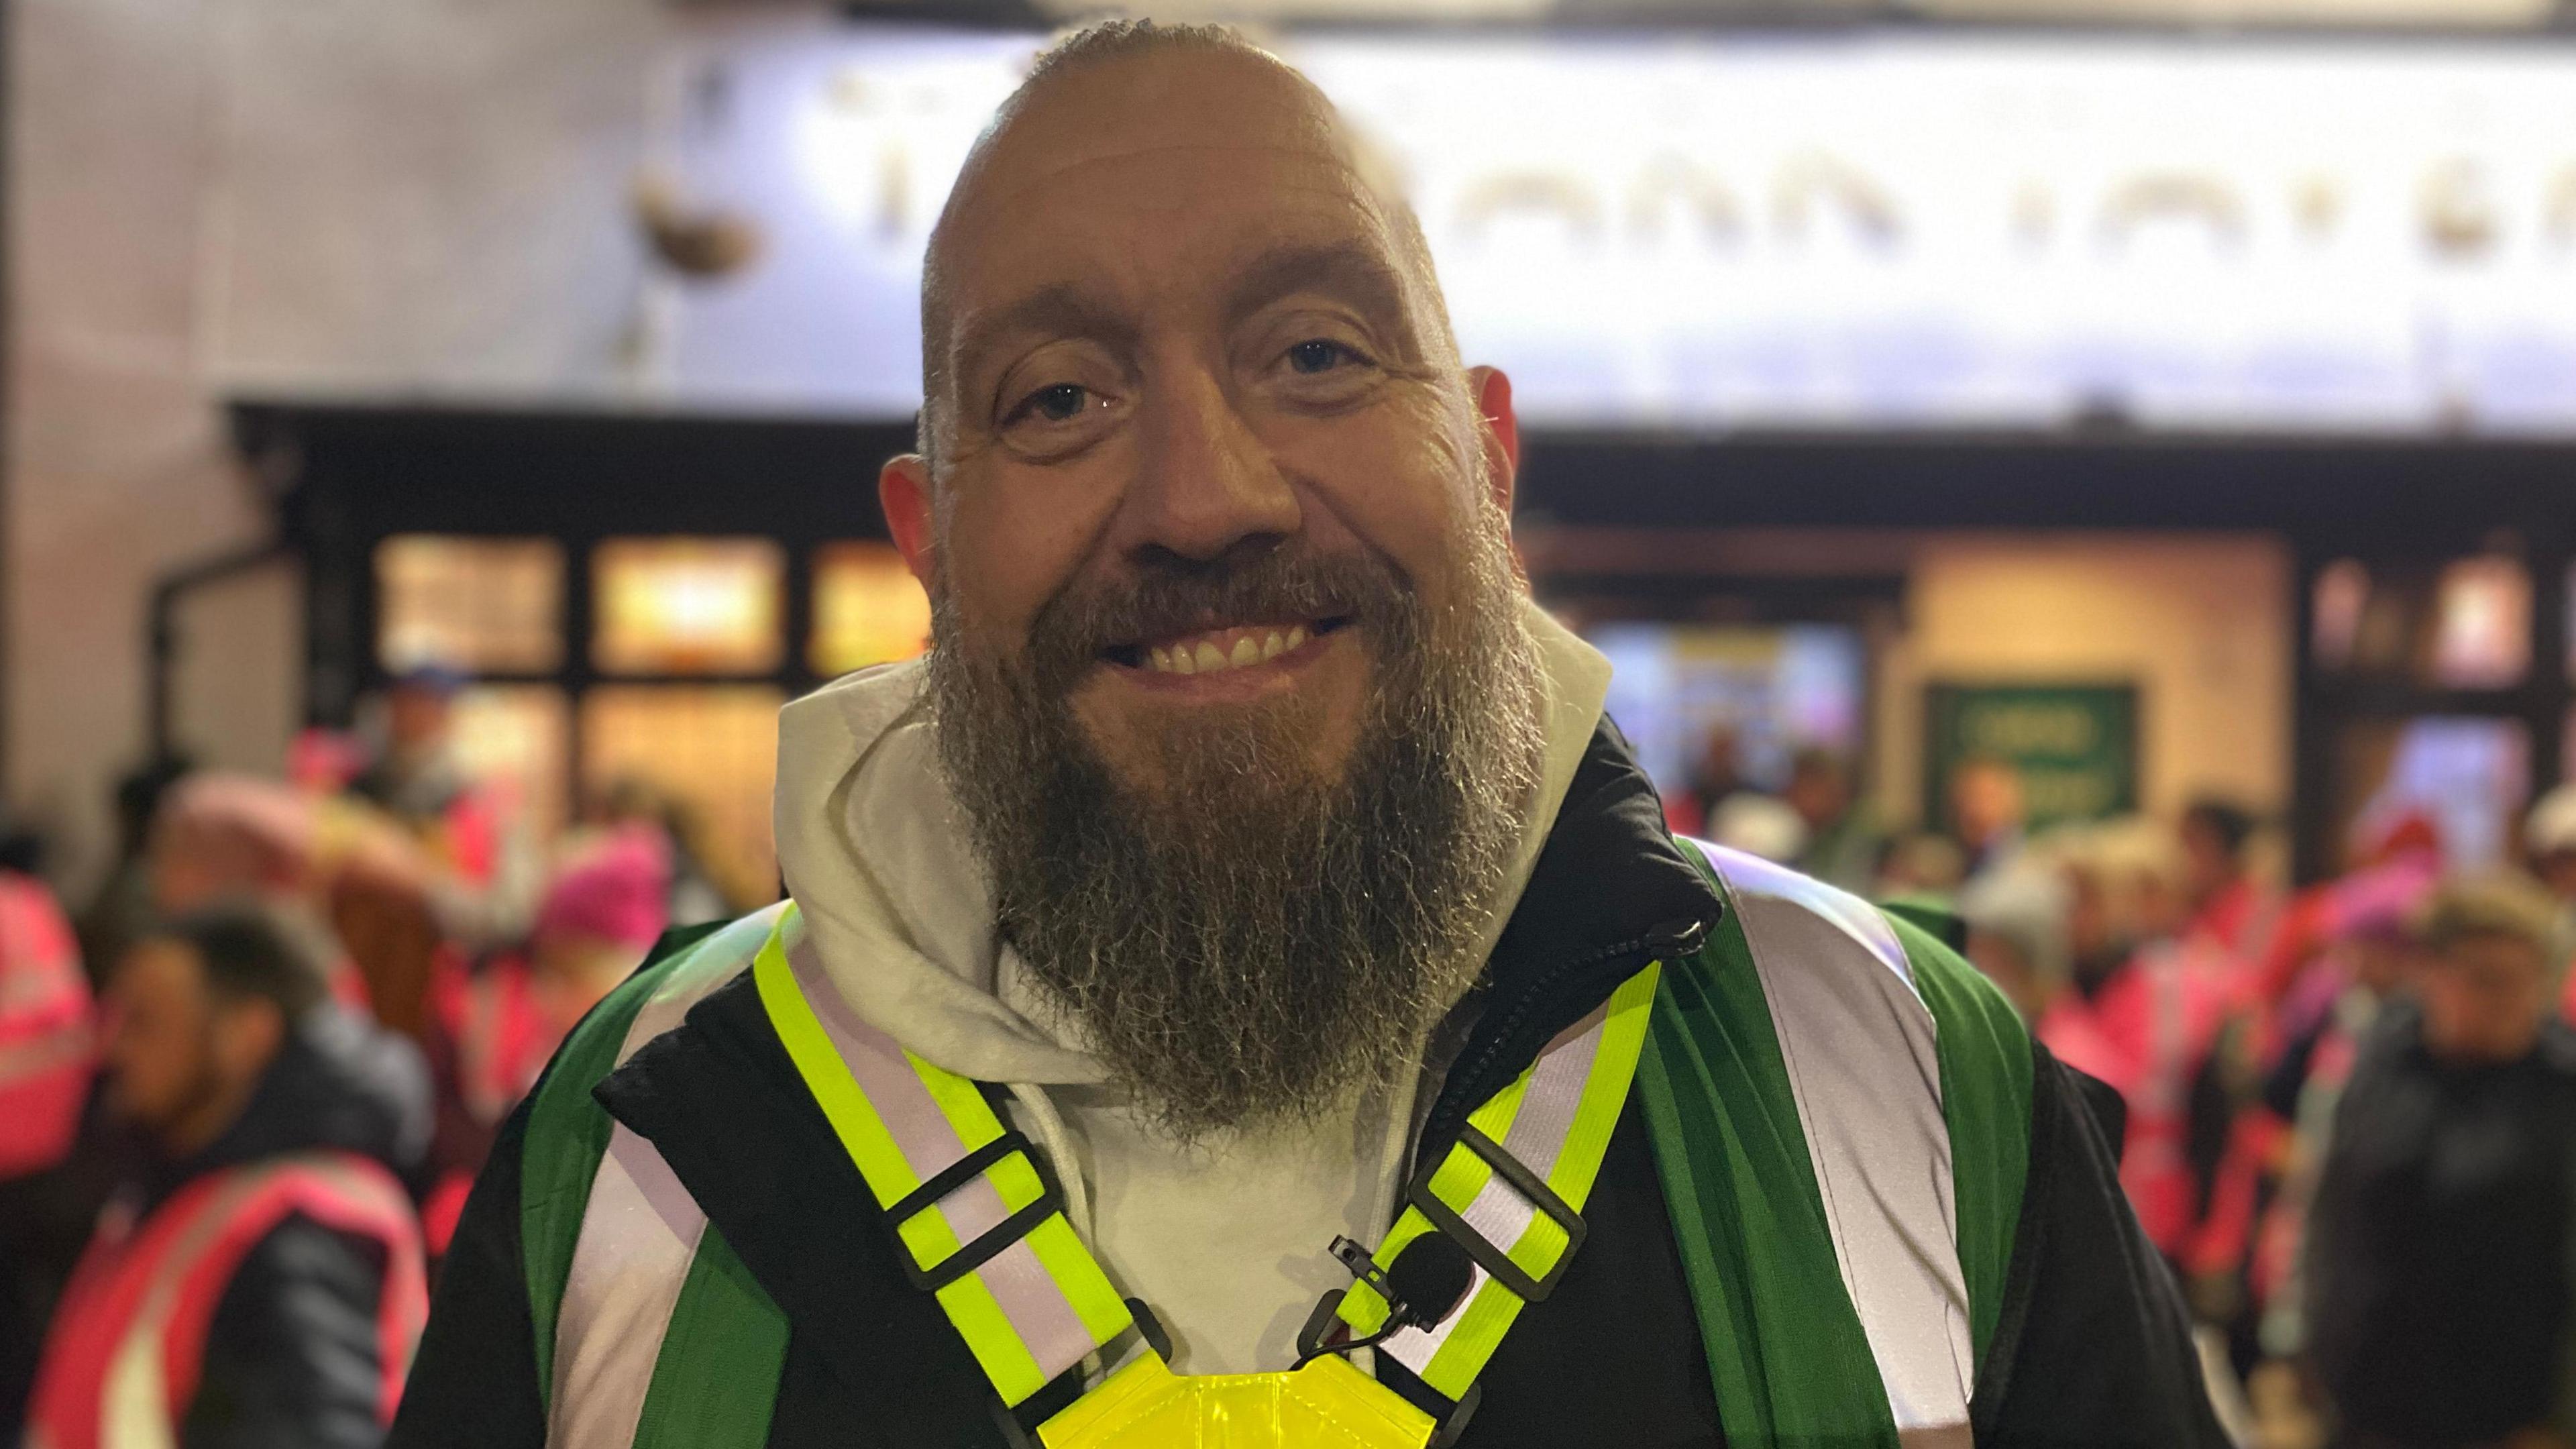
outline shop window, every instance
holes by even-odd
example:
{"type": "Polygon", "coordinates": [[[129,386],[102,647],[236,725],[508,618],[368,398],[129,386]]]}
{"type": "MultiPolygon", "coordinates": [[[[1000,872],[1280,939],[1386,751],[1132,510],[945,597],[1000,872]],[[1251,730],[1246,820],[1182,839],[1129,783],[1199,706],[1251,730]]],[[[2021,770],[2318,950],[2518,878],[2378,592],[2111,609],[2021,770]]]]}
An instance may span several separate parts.
{"type": "Polygon", "coordinates": [[[1785,785],[1792,756],[1801,747],[1821,746],[1852,757],[1860,746],[1866,654],[1857,631],[1842,626],[1726,627],[1614,621],[1592,629],[1587,636],[1614,664],[1607,709],[1629,735],[1641,764],[1667,798],[1693,788],[1712,751],[1726,753],[1745,783],[1766,791],[1785,785]]]}
{"type": "Polygon", "coordinates": [[[2413,820],[2430,825],[2440,838],[2447,861],[2456,868],[2478,869],[2506,861],[2530,793],[2530,737],[2521,721],[2475,716],[2423,716],[2358,722],[2342,732],[2337,755],[2337,815],[2347,864],[2356,863],[2413,820]]]}
{"type": "Polygon", "coordinates": [[[599,545],[592,555],[595,607],[592,660],[601,671],[616,674],[764,674],[776,669],[782,656],[783,551],[770,540],[735,538],[614,539],[599,545]]]}
{"type": "Polygon", "coordinates": [[[546,685],[478,685],[459,692],[452,717],[452,747],[462,772],[494,793],[504,814],[525,823],[540,839],[551,839],[565,825],[567,808],[565,768],[570,714],[563,689],[546,685]]]}
{"type": "Polygon", "coordinates": [[[756,685],[622,686],[593,687],[581,699],[582,782],[586,798],[598,798],[625,779],[646,782],[682,808],[684,843],[734,905],[746,909],[777,898],[777,873],[771,823],[778,712],[786,698],[777,688],[756,685]]]}
{"type": "Polygon", "coordinates": [[[394,674],[432,663],[478,674],[535,674],[557,670],[563,659],[562,598],[565,557],[554,540],[404,535],[383,540],[374,553],[378,606],[377,656],[382,669],[394,674]]]}
{"type": "Polygon", "coordinates": [[[2330,670],[2343,670],[2352,667],[2370,594],[2370,571],[2358,560],[2346,558],[2329,563],[2316,577],[2312,607],[2312,655],[2320,667],[2330,670]]]}
{"type": "Polygon", "coordinates": [[[928,597],[891,544],[851,542],[826,545],[815,556],[813,586],[814,630],[809,649],[810,664],[818,675],[836,676],[873,665],[915,657],[928,647],[931,623],[928,597]]]}
{"type": "Polygon", "coordinates": [[[2515,559],[2491,556],[2459,560],[2445,568],[2439,582],[2429,671],[2434,684],[2465,688],[2509,686],[2520,681],[2530,668],[2532,591],[2529,571],[2515,559]]]}

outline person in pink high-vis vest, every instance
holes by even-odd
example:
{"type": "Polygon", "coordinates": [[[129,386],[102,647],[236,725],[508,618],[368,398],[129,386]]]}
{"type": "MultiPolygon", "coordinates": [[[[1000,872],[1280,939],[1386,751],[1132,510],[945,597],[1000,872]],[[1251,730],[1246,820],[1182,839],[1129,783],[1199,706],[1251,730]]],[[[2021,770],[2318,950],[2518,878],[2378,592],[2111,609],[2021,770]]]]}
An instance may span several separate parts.
{"type": "Polygon", "coordinates": [[[72,931],[49,890],[38,880],[12,872],[0,872],[0,1181],[53,1167],[69,1152],[89,1083],[93,1062],[93,1004],[72,931]]]}

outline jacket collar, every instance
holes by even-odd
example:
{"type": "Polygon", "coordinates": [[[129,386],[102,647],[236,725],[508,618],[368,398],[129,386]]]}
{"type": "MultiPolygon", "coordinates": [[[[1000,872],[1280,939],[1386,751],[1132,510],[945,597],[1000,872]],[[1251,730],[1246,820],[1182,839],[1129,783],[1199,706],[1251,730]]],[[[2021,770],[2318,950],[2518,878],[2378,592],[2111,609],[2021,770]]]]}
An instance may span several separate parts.
{"type": "MultiPolygon", "coordinates": [[[[1723,899],[1682,853],[1665,826],[1661,803],[1616,726],[1603,716],[1563,801],[1532,873],[1465,1008],[1475,1020],[1427,1118],[1420,1149],[1446,1146],[1467,1114],[1527,1068],[1547,1042],[1603,1002],[1616,987],[1660,952],[1688,952],[1719,919],[1723,899]]],[[[1417,1150],[1419,1160],[1438,1160],[1426,1150],[1417,1150]]]]}

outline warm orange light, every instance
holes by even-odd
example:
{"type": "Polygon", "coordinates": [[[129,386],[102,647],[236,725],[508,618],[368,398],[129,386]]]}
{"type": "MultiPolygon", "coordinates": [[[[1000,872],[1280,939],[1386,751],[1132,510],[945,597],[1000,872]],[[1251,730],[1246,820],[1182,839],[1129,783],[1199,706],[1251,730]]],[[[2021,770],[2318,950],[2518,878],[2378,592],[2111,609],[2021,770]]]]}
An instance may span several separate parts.
{"type": "Polygon", "coordinates": [[[769,811],[775,776],[777,716],[786,699],[780,689],[759,685],[659,686],[614,685],[590,688],[580,701],[581,763],[585,795],[596,799],[624,777],[643,780],[686,808],[696,838],[685,843],[735,905],[747,908],[775,899],[778,881],[769,811]]]}
{"type": "Polygon", "coordinates": [[[549,839],[564,826],[567,811],[565,767],[569,711],[564,690],[552,685],[478,685],[461,691],[456,700],[451,732],[456,763],[464,775],[498,794],[504,811],[528,825],[538,839],[549,839]]]}
{"type": "Polygon", "coordinates": [[[617,539],[602,543],[592,554],[596,608],[591,658],[601,671],[622,674],[753,674],[774,671],[781,656],[783,559],[778,545],[769,540],[745,538],[617,539]]]}
{"type": "Polygon", "coordinates": [[[395,675],[427,664],[481,674],[547,673],[559,668],[563,654],[562,607],[564,561],[561,546],[551,539],[404,535],[385,539],[374,552],[378,599],[377,655],[382,668],[395,675]]]}
{"type": "Polygon", "coordinates": [[[2437,682],[2454,687],[2500,687],[2518,683],[2530,668],[2532,591],[2528,572],[2520,562],[2507,557],[2481,557],[2456,561],[2444,570],[2439,585],[2432,672],[2437,682]]]}
{"type": "Polygon", "coordinates": [[[927,649],[932,623],[928,597],[891,545],[872,541],[829,544],[817,552],[814,577],[814,628],[809,651],[810,663],[817,674],[835,676],[878,664],[912,658],[927,649]]]}

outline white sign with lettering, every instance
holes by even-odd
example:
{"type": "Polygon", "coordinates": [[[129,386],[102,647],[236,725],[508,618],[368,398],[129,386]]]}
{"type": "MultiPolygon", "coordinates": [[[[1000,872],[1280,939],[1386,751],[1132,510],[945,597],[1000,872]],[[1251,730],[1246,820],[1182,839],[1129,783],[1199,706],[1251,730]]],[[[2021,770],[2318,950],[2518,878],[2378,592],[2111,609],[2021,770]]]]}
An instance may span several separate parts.
{"type": "MultiPolygon", "coordinates": [[[[2576,48],[2567,45],[1862,34],[1815,36],[1304,36],[1289,51],[1396,162],[1422,215],[1466,351],[1513,372],[1524,413],[1540,423],[1679,428],[2045,426],[2103,413],[2161,428],[2576,432],[2576,48]]],[[[666,150],[695,201],[748,214],[769,237],[764,259],[745,275],[691,287],[672,340],[671,379],[680,394],[905,415],[919,396],[915,295],[924,237],[966,148],[1033,49],[1031,38],[844,26],[732,35],[699,55],[666,150]]]]}

